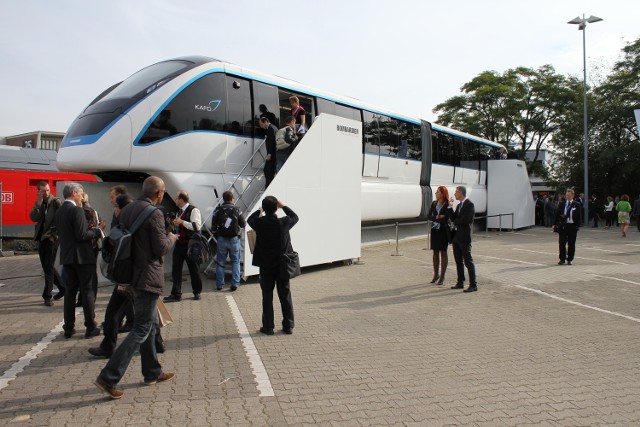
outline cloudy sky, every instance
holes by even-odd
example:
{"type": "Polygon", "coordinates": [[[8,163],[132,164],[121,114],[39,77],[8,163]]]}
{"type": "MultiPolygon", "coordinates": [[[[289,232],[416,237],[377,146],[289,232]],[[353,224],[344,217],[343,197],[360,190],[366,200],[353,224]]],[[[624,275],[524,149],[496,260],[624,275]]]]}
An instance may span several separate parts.
{"type": "Polygon", "coordinates": [[[155,62],[186,55],[202,55],[222,59],[252,69],[287,77],[316,88],[353,97],[400,113],[435,121],[433,107],[458,93],[461,86],[485,69],[501,72],[519,66],[537,67],[551,63],[559,73],[582,76],[582,32],[566,22],[583,13],[605,19],[587,27],[588,72],[596,76],[616,61],[624,44],[640,38],[640,3],[636,0],[484,0],[435,1],[431,0],[299,0],[295,1],[203,0],[121,0],[99,1],[75,0],[0,0],[0,137],[38,130],[63,132],[86,105],[104,89],[155,62]]]}

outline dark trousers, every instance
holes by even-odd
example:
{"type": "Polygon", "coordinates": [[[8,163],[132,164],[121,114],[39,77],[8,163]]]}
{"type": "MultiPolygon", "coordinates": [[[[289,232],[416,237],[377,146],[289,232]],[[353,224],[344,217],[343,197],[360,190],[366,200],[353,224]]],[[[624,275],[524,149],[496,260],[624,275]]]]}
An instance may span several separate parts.
{"type": "Polygon", "coordinates": [[[140,353],[142,373],[145,380],[152,380],[158,378],[163,371],[157,357],[155,342],[156,329],[154,325],[158,323],[157,308],[158,295],[147,292],[131,289],[134,305],[135,318],[133,329],[116,349],[106,365],[99,374],[99,378],[111,387],[115,387],[125,373],[135,353],[139,349],[140,353]]]}
{"type": "MultiPolygon", "coordinates": [[[[106,308],[104,322],[104,337],[99,348],[108,352],[113,352],[116,346],[120,325],[127,309],[131,306],[131,316],[127,318],[132,322],[134,321],[133,310],[133,302],[128,291],[122,289],[118,290],[118,286],[114,286],[114,290],[106,308]]],[[[159,323],[155,325],[156,335],[155,340],[156,344],[162,344],[163,340],[160,331],[159,323]]]]}
{"type": "Polygon", "coordinates": [[[560,261],[573,261],[575,252],[575,244],[577,236],[578,228],[577,224],[566,224],[564,231],[559,233],[559,257],[560,261]]]}
{"type": "Polygon", "coordinates": [[[470,285],[472,287],[477,287],[475,268],[471,253],[471,243],[454,241],[452,245],[453,247],[453,252],[457,270],[457,283],[462,284],[465,282],[465,278],[464,267],[466,266],[469,275],[470,285]]]}
{"type": "Polygon", "coordinates": [[[262,269],[260,271],[260,284],[262,292],[262,304],[263,308],[262,321],[264,329],[274,329],[273,290],[276,288],[281,307],[283,318],[282,325],[284,329],[294,329],[294,313],[289,279],[284,279],[277,277],[277,273],[273,272],[264,273],[262,269]]]}
{"type": "Polygon", "coordinates": [[[93,286],[92,275],[95,274],[96,265],[92,264],[65,264],[63,267],[65,272],[66,282],[66,288],[64,300],[64,323],[63,330],[68,331],[74,329],[75,321],[75,308],[77,291],[81,291],[83,311],[85,320],[84,324],[87,330],[93,330],[97,325],[95,319],[95,301],[96,297],[93,286]]]}
{"type": "Polygon", "coordinates": [[[44,239],[39,242],[39,256],[45,279],[45,284],[42,296],[45,301],[51,300],[53,285],[55,284],[61,294],[65,294],[65,287],[58,272],[54,266],[57,252],[59,244],[57,240],[53,241],[49,239],[44,239]]]}
{"type": "Polygon", "coordinates": [[[171,294],[181,298],[182,292],[182,269],[185,261],[186,261],[191,280],[191,286],[194,294],[202,292],[202,280],[200,276],[198,265],[193,261],[187,257],[188,244],[176,244],[174,247],[172,262],[172,274],[173,284],[171,294]]]}
{"type": "Polygon", "coordinates": [[[268,187],[275,176],[276,172],[276,163],[275,159],[273,159],[269,161],[265,161],[264,172],[266,182],[265,183],[265,188],[267,188],[268,187]]]}

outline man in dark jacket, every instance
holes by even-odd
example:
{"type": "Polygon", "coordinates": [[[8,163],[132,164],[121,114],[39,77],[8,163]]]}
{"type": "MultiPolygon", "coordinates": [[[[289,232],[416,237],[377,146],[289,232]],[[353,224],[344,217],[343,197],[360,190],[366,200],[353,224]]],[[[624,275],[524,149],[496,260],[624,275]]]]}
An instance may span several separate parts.
{"type": "Polygon", "coordinates": [[[571,265],[575,254],[575,244],[577,237],[577,233],[582,222],[582,204],[574,199],[574,189],[567,189],[566,194],[566,201],[559,204],[556,211],[554,230],[559,233],[559,265],[565,264],[565,260],[568,265],[571,265]]]}
{"type": "Polygon", "coordinates": [[[284,333],[291,334],[294,327],[294,313],[288,277],[281,277],[280,270],[281,255],[292,250],[291,241],[289,231],[298,221],[298,216],[281,201],[272,196],[266,196],[262,202],[262,209],[255,211],[246,221],[257,232],[252,264],[260,268],[260,284],[262,292],[262,301],[263,309],[261,333],[268,335],[274,335],[273,291],[276,286],[282,310],[283,320],[282,324],[284,333]],[[277,217],[276,212],[278,208],[282,208],[286,216],[281,218],[277,217]],[[264,216],[259,215],[264,211],[264,216]]]}
{"type": "Polygon", "coordinates": [[[34,239],[38,242],[39,248],[39,257],[43,269],[45,280],[45,284],[42,296],[44,300],[44,304],[48,306],[53,306],[52,296],[52,291],[54,283],[58,289],[58,293],[53,298],[57,300],[63,297],[65,293],[65,288],[62,282],[59,274],[54,265],[59,244],[58,239],[58,234],[54,225],[54,219],[56,212],[61,205],[61,201],[51,195],[50,186],[46,181],[40,181],[37,185],[37,194],[36,201],[30,213],[30,219],[36,223],[34,239]]]}
{"type": "Polygon", "coordinates": [[[464,266],[468,269],[470,283],[468,288],[463,292],[473,292],[477,291],[477,285],[475,267],[471,253],[472,229],[475,213],[475,208],[473,203],[466,196],[466,187],[462,186],[457,186],[454,194],[456,199],[460,202],[452,215],[452,220],[456,228],[453,240],[453,251],[457,269],[457,283],[451,288],[456,289],[460,289],[464,288],[465,275],[464,272],[464,266]]]}
{"type": "Polygon", "coordinates": [[[259,124],[262,129],[266,131],[265,144],[267,154],[264,168],[264,172],[266,181],[265,188],[267,188],[275,176],[276,168],[276,135],[278,128],[273,124],[271,124],[268,118],[264,117],[259,119],[259,124]]]}
{"type": "Polygon", "coordinates": [[[64,338],[69,338],[74,334],[76,297],[79,290],[81,294],[86,328],[85,339],[99,335],[100,331],[95,320],[95,293],[92,278],[96,270],[96,256],[91,240],[101,236],[101,231],[97,228],[89,229],[82,206],[83,186],[77,183],[69,183],[63,188],[64,203],[55,214],[55,225],[59,234],[60,244],[60,262],[63,266],[67,282],[64,305],[64,338]]]}
{"type": "MultiPolygon", "coordinates": [[[[123,392],[115,388],[125,372],[136,350],[140,350],[142,372],[145,384],[150,385],[173,379],[175,375],[171,373],[164,373],[158,360],[154,343],[155,337],[154,325],[157,321],[157,299],[163,293],[164,279],[163,257],[179,238],[174,234],[166,233],[164,215],[157,208],[133,236],[132,254],[133,268],[132,284],[130,289],[134,302],[135,318],[133,328],[114,353],[95,381],[95,385],[114,399],[122,398],[123,392]]],[[[143,183],[143,196],[126,206],[122,210],[119,217],[120,223],[129,228],[147,206],[161,204],[165,190],[164,182],[159,177],[149,176],[143,183]]]]}

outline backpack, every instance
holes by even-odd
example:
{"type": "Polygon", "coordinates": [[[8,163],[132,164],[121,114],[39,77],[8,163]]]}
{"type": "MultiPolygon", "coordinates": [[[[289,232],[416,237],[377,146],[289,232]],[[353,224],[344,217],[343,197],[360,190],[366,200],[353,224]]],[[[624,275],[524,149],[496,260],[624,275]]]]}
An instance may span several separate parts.
{"type": "Polygon", "coordinates": [[[286,134],[286,127],[284,127],[276,132],[276,147],[277,151],[285,150],[286,149],[290,147],[290,144],[286,142],[285,138],[286,134]]]}
{"type": "Polygon", "coordinates": [[[234,206],[220,206],[217,213],[213,216],[212,225],[212,229],[216,236],[229,237],[234,237],[240,235],[240,228],[238,220],[238,209],[234,206]]]}
{"type": "Polygon", "coordinates": [[[211,253],[208,239],[199,231],[193,233],[188,243],[187,256],[190,259],[198,265],[205,263],[211,258],[211,253]]]}
{"type": "Polygon", "coordinates": [[[133,243],[133,235],[139,228],[151,215],[157,209],[154,205],[149,205],[143,209],[129,229],[120,223],[111,229],[110,233],[107,240],[108,244],[103,244],[102,255],[104,262],[102,269],[103,276],[108,279],[118,284],[131,285],[133,276],[133,263],[131,250],[133,243]]]}

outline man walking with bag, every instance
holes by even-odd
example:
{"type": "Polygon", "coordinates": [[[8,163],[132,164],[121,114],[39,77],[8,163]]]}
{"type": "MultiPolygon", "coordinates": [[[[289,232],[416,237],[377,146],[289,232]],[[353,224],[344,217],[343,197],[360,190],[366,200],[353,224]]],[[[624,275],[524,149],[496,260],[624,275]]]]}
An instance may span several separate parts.
{"type": "MultiPolygon", "coordinates": [[[[155,324],[158,320],[157,315],[157,301],[163,290],[164,282],[163,256],[169,251],[178,238],[176,234],[166,233],[164,216],[160,210],[156,209],[133,236],[132,254],[133,268],[133,277],[130,290],[134,303],[135,316],[133,329],[117,348],[95,381],[95,385],[114,399],[120,399],[124,393],[116,387],[122,378],[136,350],[140,350],[142,375],[147,386],[173,379],[176,374],[163,372],[157,357],[155,345],[155,324]]],[[[149,176],[143,183],[143,196],[123,208],[118,219],[125,227],[130,228],[136,219],[147,206],[161,204],[165,190],[164,182],[159,177],[149,176]]]]}
{"type": "Polygon", "coordinates": [[[261,333],[268,335],[274,335],[273,291],[276,286],[282,310],[283,318],[282,324],[284,334],[291,334],[294,327],[294,316],[292,299],[290,290],[289,277],[281,274],[281,254],[293,252],[289,231],[299,220],[297,215],[281,201],[277,200],[274,196],[266,196],[262,202],[262,209],[257,210],[246,220],[256,233],[256,242],[253,257],[252,265],[260,267],[260,284],[262,292],[262,301],[263,309],[261,333]],[[276,212],[278,208],[282,208],[286,216],[281,218],[277,217],[276,212]]]}

